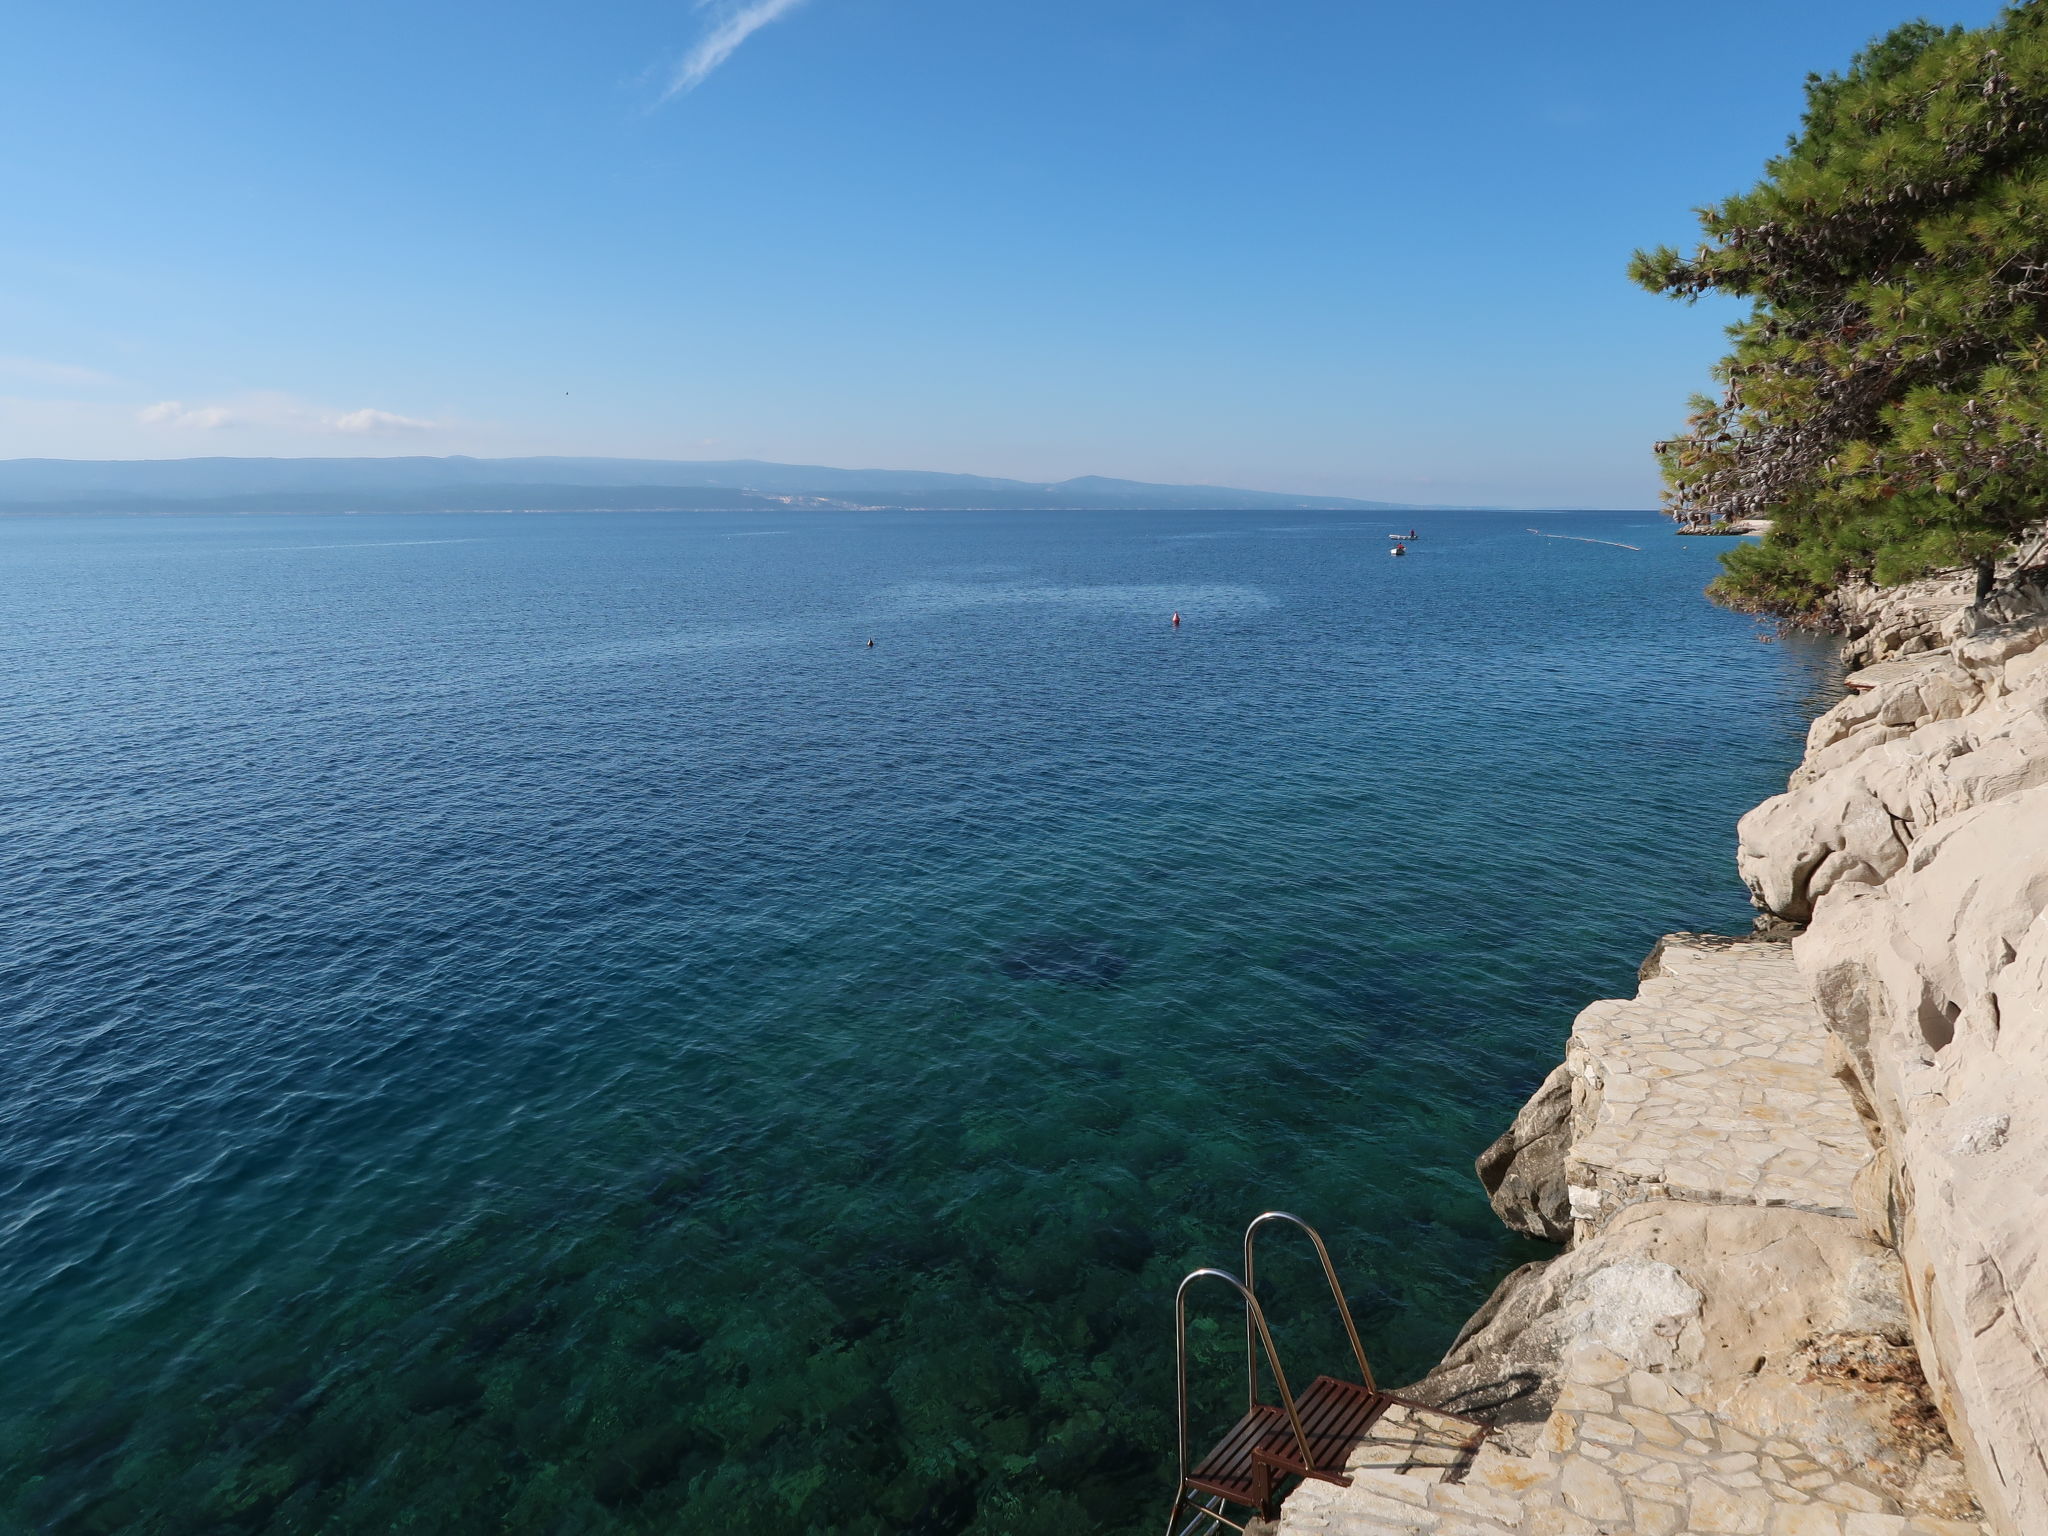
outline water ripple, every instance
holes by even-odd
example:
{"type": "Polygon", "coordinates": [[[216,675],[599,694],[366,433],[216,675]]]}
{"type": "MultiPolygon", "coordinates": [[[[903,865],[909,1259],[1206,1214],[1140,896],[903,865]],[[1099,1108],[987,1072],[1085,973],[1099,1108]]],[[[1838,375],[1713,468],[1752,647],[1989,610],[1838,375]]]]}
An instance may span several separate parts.
{"type": "MultiPolygon", "coordinates": [[[[1385,1376],[1420,1370],[1526,1245],[1501,1232],[1470,1179],[1470,1161],[1551,1063],[1578,1004],[1622,988],[1655,933],[1742,919],[1728,856],[1733,816],[1780,781],[1829,674],[1810,648],[1754,645],[1748,624],[1697,600],[1713,551],[1622,515],[1553,517],[1548,528],[1644,545],[1642,553],[1526,536],[1517,517],[1439,516],[1409,561],[1387,561],[1378,522],[1248,514],[808,514],[7,520],[0,947],[0,1524],[63,1535],[435,1531],[1060,1534],[1145,1528],[1171,1477],[1165,1307],[1183,1269],[1228,1255],[1245,1214],[1277,1203],[1310,1212],[1333,1240],[1385,1376]]],[[[1305,1268],[1274,1259],[1287,1348],[1311,1366],[1337,1346],[1305,1268]]],[[[1229,1328],[1198,1335],[1198,1376],[1228,1412],[1229,1328]]]]}

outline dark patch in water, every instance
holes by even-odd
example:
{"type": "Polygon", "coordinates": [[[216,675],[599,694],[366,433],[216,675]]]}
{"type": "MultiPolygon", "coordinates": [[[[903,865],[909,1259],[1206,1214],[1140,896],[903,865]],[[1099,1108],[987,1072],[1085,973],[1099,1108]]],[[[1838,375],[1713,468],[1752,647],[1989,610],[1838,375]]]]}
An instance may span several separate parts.
{"type": "Polygon", "coordinates": [[[48,1453],[53,1459],[88,1464],[123,1445],[140,1415],[140,1408],[131,1404],[105,1404],[82,1414],[52,1436],[48,1443],[48,1453]]]}
{"type": "Polygon", "coordinates": [[[298,1436],[297,1470],[303,1481],[319,1488],[344,1482],[367,1471],[377,1458],[378,1433],[369,1426],[353,1419],[337,1416],[323,1416],[312,1419],[298,1436]]]}
{"type": "Polygon", "coordinates": [[[495,1353],[512,1340],[537,1328],[547,1320],[554,1309],[552,1302],[539,1298],[531,1298],[519,1302],[494,1316],[481,1320],[471,1327],[464,1341],[464,1351],[486,1355],[495,1353]]]}
{"type": "Polygon", "coordinates": [[[1150,1233],[1136,1226],[1113,1224],[1099,1229],[1093,1245],[1096,1257],[1107,1265],[1132,1274],[1139,1272],[1156,1251],[1156,1243],[1150,1233]]]}
{"type": "Polygon", "coordinates": [[[601,1503],[614,1508],[632,1505],[676,1480],[689,1462],[714,1460],[718,1448],[715,1442],[681,1425],[664,1423],[628,1436],[616,1450],[600,1459],[592,1474],[592,1492],[601,1503]]]}
{"type": "Polygon", "coordinates": [[[922,1506],[905,1527],[905,1536],[952,1536],[973,1524],[978,1502],[976,1480],[967,1475],[957,1474],[949,1480],[932,1489],[922,1506]]]}
{"type": "Polygon", "coordinates": [[[415,1414],[429,1414],[445,1409],[462,1409],[471,1406],[482,1397],[484,1389],[481,1381],[467,1373],[445,1365],[435,1364],[421,1369],[401,1386],[401,1396],[407,1408],[415,1414]]]}
{"type": "Polygon", "coordinates": [[[871,1313],[862,1313],[847,1317],[833,1327],[831,1333],[833,1338],[844,1343],[856,1343],[887,1325],[890,1319],[871,1313]]]}
{"type": "Polygon", "coordinates": [[[643,1358],[656,1358],[667,1353],[690,1354],[700,1350],[706,1341],[706,1335],[686,1319],[664,1315],[653,1320],[634,1338],[633,1347],[643,1358]]]}
{"type": "Polygon", "coordinates": [[[1101,941],[1061,936],[1035,936],[1024,939],[997,960],[997,969],[1007,977],[1020,980],[1046,980],[1074,986],[1097,988],[1113,985],[1129,967],[1129,959],[1101,941]]]}
{"type": "Polygon", "coordinates": [[[1355,1322],[1362,1331],[1369,1333],[1391,1322],[1398,1317],[1401,1309],[1400,1299],[1385,1287],[1368,1281],[1361,1287],[1355,1287],[1347,1292],[1346,1301],[1355,1322]]]}
{"type": "Polygon", "coordinates": [[[713,1185],[714,1177],[709,1171],[697,1167],[685,1166],[664,1172],[655,1178],[648,1192],[647,1199],[650,1204],[676,1209],[687,1208],[708,1193],[713,1185]]]}
{"type": "Polygon", "coordinates": [[[1333,1018],[1366,1024],[1377,1036],[1394,1043],[1415,1034],[1429,1005],[1425,989],[1392,973],[1384,963],[1377,967],[1357,957],[1314,948],[1296,948],[1280,956],[1277,968],[1292,977],[1318,1009],[1333,1018]]]}
{"type": "Polygon", "coordinates": [[[1037,1470],[1050,1486],[1070,1492],[1094,1521],[1104,1526],[1122,1525],[1130,1520],[1128,1494],[1129,1468],[1149,1466],[1153,1459],[1152,1449],[1121,1433],[1113,1431],[1105,1435],[1061,1438],[1040,1448],[1033,1457],[1037,1470]]]}
{"type": "Polygon", "coordinates": [[[968,1240],[959,1232],[934,1225],[923,1225],[900,1229],[871,1244],[851,1262],[851,1267],[891,1279],[903,1275],[930,1271],[965,1257],[971,1248],[968,1240]]]}

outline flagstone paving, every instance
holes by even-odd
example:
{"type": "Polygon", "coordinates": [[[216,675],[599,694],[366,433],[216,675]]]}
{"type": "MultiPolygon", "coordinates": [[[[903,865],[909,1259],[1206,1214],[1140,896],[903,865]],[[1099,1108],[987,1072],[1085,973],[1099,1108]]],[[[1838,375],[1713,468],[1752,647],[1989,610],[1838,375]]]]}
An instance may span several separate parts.
{"type": "Polygon", "coordinates": [[[1984,1536],[1980,1524],[1910,1516],[1878,1489],[1831,1469],[1813,1453],[1839,1460],[1827,1449],[1788,1439],[1756,1440],[1720,1422],[1694,1400],[1704,1385],[1687,1371],[1641,1371],[1620,1355],[1590,1341],[1576,1346],[1565,1362],[1568,1383],[1535,1455],[1521,1458],[1484,1444],[1475,1455],[1454,1448],[1468,1427],[1426,1410],[1412,1411],[1415,1429],[1369,1440],[1350,1462],[1351,1487],[1305,1481],[1283,1505],[1278,1536],[1984,1536]]]}
{"type": "MultiPolygon", "coordinates": [[[[1474,1453],[1455,1447],[1466,1426],[1426,1410],[1396,1410],[1350,1460],[1350,1487],[1307,1480],[1286,1498],[1277,1536],[1984,1536],[1980,1524],[1910,1515],[1887,1493],[1854,1475],[1840,1446],[1788,1437],[1760,1440],[1724,1423],[1702,1405],[1709,1384],[1688,1370],[1625,1356],[1583,1337],[1564,1352],[1560,1394],[1534,1454],[1522,1457],[1489,1440],[1474,1453]]],[[[1567,1164],[1579,1240],[1592,1236],[1618,1209],[1647,1199],[1790,1206],[1836,1217],[1851,1217],[1850,1184],[1869,1147],[1845,1088],[1826,1071],[1824,1029],[1785,944],[1673,945],[1635,1000],[1593,1003],[1575,1023],[1569,1059],[1575,1078],[1574,1141],[1567,1164]]]]}
{"type": "Polygon", "coordinates": [[[1849,1096],[1827,1069],[1825,1030],[1786,944],[1751,943],[1712,949],[1672,943],[1660,954],[1661,973],[1644,982],[1634,1000],[1602,1000],[1583,1009],[1574,1026],[1568,1060],[1575,1084],[1574,1136],[1565,1171],[1580,1237],[1627,1203],[1658,1198],[1784,1206],[1850,1218],[1852,1179],[1869,1156],[1869,1143],[1849,1096]]]}

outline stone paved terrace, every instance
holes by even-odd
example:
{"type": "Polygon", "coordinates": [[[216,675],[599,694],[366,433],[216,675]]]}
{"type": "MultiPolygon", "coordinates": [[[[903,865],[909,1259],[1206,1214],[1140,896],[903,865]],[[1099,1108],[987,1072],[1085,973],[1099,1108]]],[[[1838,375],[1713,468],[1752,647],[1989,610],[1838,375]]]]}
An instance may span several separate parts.
{"type": "MultiPolygon", "coordinates": [[[[1385,1443],[1367,1442],[1351,1460],[1352,1487],[1305,1481],[1284,1503],[1277,1536],[1984,1536],[1980,1524],[1905,1515],[1885,1493],[1827,1464],[1841,1462],[1839,1450],[1788,1439],[1756,1440],[1721,1423],[1695,1401],[1704,1385],[1683,1371],[1650,1374],[1605,1347],[1586,1342],[1565,1361],[1569,1385],[1545,1428],[1543,1448],[1531,1457],[1513,1457],[1487,1444],[1474,1459],[1427,1449],[1419,1456],[1391,1455],[1385,1443]]],[[[1460,1430],[1454,1422],[1424,1411],[1412,1416],[1428,1434],[1397,1427],[1395,1434],[1447,1446],[1460,1430]]]]}
{"type": "Polygon", "coordinates": [[[1786,944],[1749,943],[1715,949],[1672,943],[1659,956],[1660,973],[1643,982],[1636,999],[1595,1001],[1576,1020],[1568,1060],[1575,1081],[1574,1138],[1566,1173],[1580,1235],[1624,1204],[1660,1198],[1791,1207],[1845,1217],[1853,1215],[1851,1183],[1870,1146],[1850,1100],[1825,1067],[1825,1031],[1786,944]]]}
{"type": "MultiPolygon", "coordinates": [[[[1516,1455],[1490,1440],[1473,1457],[1402,1451],[1403,1440],[1452,1441],[1457,1422],[1418,1410],[1352,1456],[1349,1487],[1305,1481],[1284,1500],[1277,1536],[1984,1536],[1980,1524],[1910,1513],[1878,1484],[1877,1463],[1845,1448],[1821,1396],[1786,1378],[1782,1437],[1745,1434],[1713,1410],[1728,1389],[1672,1364],[1669,1343],[1646,1334],[1634,1359],[1589,1336],[1576,1339],[1561,1356],[1562,1389],[1532,1455],[1516,1455]]],[[[1569,1058],[1575,1080],[1574,1139],[1567,1163],[1581,1242],[1627,1204],[1662,1199],[1794,1207],[1837,1218],[1851,1215],[1850,1184],[1869,1147],[1845,1089],[1824,1070],[1824,1030],[1784,944],[1667,944],[1635,1001],[1598,1001],[1577,1018],[1569,1058]]]]}

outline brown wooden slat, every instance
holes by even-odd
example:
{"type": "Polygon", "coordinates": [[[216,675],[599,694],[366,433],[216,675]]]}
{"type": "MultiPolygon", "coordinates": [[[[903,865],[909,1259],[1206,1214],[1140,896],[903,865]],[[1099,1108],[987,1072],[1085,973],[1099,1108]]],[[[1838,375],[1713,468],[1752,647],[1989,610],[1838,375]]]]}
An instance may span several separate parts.
{"type": "Polygon", "coordinates": [[[1296,1404],[1306,1432],[1312,1435],[1327,1433],[1346,1406],[1343,1394],[1331,1391],[1327,1385],[1329,1378],[1317,1377],[1296,1404]]]}
{"type": "Polygon", "coordinates": [[[1248,1454],[1250,1448],[1265,1432],[1270,1421],[1276,1417],[1283,1417],[1281,1409],[1260,1404],[1246,1413],[1228,1435],[1205,1457],[1200,1465],[1205,1467],[1222,1459],[1234,1459],[1248,1454]]]}
{"type": "MultiPolygon", "coordinates": [[[[1312,1424],[1304,1416],[1304,1436],[1306,1440],[1306,1452],[1311,1464],[1321,1466],[1326,1463],[1329,1451],[1338,1438],[1333,1432],[1328,1412],[1320,1412],[1312,1424]]],[[[1291,1433],[1283,1438],[1276,1438],[1272,1449],[1291,1462],[1299,1463],[1305,1451],[1302,1445],[1291,1433]]]]}
{"type": "MultiPolygon", "coordinates": [[[[1296,1405],[1310,1449],[1320,1464],[1325,1443],[1342,1437],[1348,1410],[1356,1406],[1338,1383],[1327,1377],[1318,1377],[1296,1405]]],[[[1291,1446],[1297,1454],[1300,1448],[1291,1446]]]]}
{"type": "Polygon", "coordinates": [[[1187,1477],[1188,1486],[1241,1503],[1250,1503],[1257,1480],[1257,1462],[1273,1469],[1274,1480],[1292,1473],[1346,1485],[1349,1481],[1343,1470],[1350,1453],[1391,1404],[1407,1401],[1374,1392],[1354,1383],[1322,1375],[1295,1400],[1314,1470],[1302,1463],[1301,1448],[1283,1407],[1264,1403],[1248,1411],[1187,1477]]]}
{"type": "Polygon", "coordinates": [[[1270,1431],[1271,1423],[1276,1419],[1285,1427],[1284,1410],[1268,1405],[1261,1405],[1248,1411],[1227,1436],[1214,1447],[1188,1476],[1188,1485],[1240,1502],[1248,1502],[1255,1480],[1253,1457],[1257,1446],[1270,1431]]]}
{"type": "Polygon", "coordinates": [[[1318,1377],[1299,1405],[1305,1429],[1313,1445],[1319,1438],[1340,1438],[1364,1418],[1370,1407],[1370,1399],[1361,1392],[1347,1390],[1348,1385],[1326,1377],[1318,1377]]]}
{"type": "Polygon", "coordinates": [[[1328,1377],[1317,1377],[1295,1402],[1308,1445],[1309,1463],[1303,1464],[1301,1447],[1283,1413],[1274,1428],[1253,1450],[1254,1457],[1280,1470],[1347,1484],[1343,1469],[1350,1453],[1386,1406],[1384,1399],[1360,1386],[1328,1377]]]}
{"type": "Polygon", "coordinates": [[[1374,1416],[1375,1396],[1361,1391],[1333,1391],[1330,1396],[1330,1407],[1322,1432],[1342,1444],[1346,1454],[1374,1416]]]}

